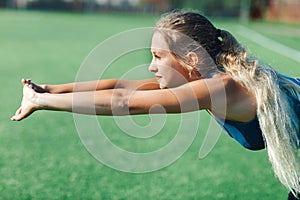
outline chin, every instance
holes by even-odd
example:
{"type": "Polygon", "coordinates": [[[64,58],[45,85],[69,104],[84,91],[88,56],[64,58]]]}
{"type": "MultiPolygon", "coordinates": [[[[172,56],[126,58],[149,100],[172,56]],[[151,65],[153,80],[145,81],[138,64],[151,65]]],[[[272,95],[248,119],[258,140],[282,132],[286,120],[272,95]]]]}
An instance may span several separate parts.
{"type": "Polygon", "coordinates": [[[167,86],[162,85],[158,86],[161,88],[159,89],[167,89],[167,86]]]}
{"type": "Polygon", "coordinates": [[[166,89],[167,88],[167,84],[163,81],[159,80],[161,81],[158,81],[159,84],[159,88],[162,89],[166,89]]]}

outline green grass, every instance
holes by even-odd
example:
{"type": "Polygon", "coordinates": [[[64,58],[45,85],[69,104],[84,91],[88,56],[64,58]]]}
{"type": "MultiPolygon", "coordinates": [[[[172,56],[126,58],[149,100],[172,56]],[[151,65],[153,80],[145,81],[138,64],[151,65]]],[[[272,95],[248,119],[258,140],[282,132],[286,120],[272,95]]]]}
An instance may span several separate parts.
{"type": "MultiPolygon", "coordinates": [[[[252,152],[244,149],[225,134],[221,135],[220,139],[211,153],[204,160],[199,160],[197,156],[210,118],[205,112],[200,112],[201,119],[200,126],[197,136],[189,149],[181,158],[171,165],[158,171],[142,174],[134,174],[119,172],[100,163],[89,154],[82,144],[76,131],[72,114],[68,113],[48,112],[38,112],[22,122],[14,122],[8,121],[19,105],[21,98],[21,78],[31,78],[39,83],[45,83],[54,84],[74,81],[77,72],[83,60],[96,45],[107,38],[122,31],[134,28],[152,26],[158,16],[110,14],[91,15],[38,12],[20,12],[0,10],[0,72],[1,76],[0,133],[0,199],[212,199],[241,199],[245,200],[262,199],[286,199],[287,191],[283,188],[274,176],[265,151],[252,152]]],[[[130,150],[136,148],[142,152],[150,149],[154,150],[166,143],[174,136],[175,128],[179,115],[169,116],[165,130],[149,140],[139,140],[128,137],[118,130],[111,117],[99,117],[99,121],[103,123],[104,128],[111,131],[110,139],[119,145],[130,150]]],[[[299,76],[299,64],[289,59],[274,53],[248,40],[246,36],[236,35],[254,52],[267,62],[273,62],[279,71],[299,76]]],[[[141,57],[132,59],[132,55],[122,61],[116,61],[115,65],[122,65],[122,70],[149,61],[149,54],[137,52],[141,57]]],[[[142,125],[150,121],[146,116],[134,117],[135,122],[142,125]]],[[[235,22],[215,21],[220,26],[230,28],[234,26],[235,22]]],[[[291,47],[299,47],[299,37],[291,37],[291,47]]],[[[120,76],[119,71],[109,70],[107,76],[120,76]]],[[[284,42],[279,37],[270,35],[272,39],[284,42]]],[[[272,28],[275,24],[265,24],[272,28]]],[[[299,30],[299,26],[291,27],[299,30]]],[[[267,36],[271,33],[263,33],[267,36]]],[[[250,24],[250,28],[255,26],[250,24]]]]}

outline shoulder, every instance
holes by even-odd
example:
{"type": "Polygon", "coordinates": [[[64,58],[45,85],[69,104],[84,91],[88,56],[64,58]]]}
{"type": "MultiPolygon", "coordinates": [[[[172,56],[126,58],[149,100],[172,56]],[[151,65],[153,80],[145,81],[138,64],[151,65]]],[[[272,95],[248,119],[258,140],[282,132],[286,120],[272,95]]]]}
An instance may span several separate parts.
{"type": "Polygon", "coordinates": [[[231,75],[227,74],[222,74],[217,76],[223,77],[222,78],[222,79],[226,96],[226,112],[220,113],[217,111],[214,112],[222,118],[225,119],[242,122],[246,122],[252,120],[256,115],[256,109],[257,107],[255,94],[251,91],[246,88],[240,83],[234,79],[231,75]]]}

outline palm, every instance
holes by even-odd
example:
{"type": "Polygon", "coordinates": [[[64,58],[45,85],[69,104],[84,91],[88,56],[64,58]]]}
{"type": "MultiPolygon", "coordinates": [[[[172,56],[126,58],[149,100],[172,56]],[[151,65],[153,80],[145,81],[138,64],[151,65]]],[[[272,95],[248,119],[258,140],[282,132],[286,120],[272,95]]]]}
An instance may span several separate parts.
{"type": "Polygon", "coordinates": [[[34,99],[35,97],[36,99],[36,94],[28,85],[24,85],[23,90],[23,96],[22,100],[21,107],[16,111],[15,116],[14,116],[10,119],[14,120],[19,121],[27,117],[31,114],[36,110],[37,110],[37,105],[33,103],[34,99]]]}

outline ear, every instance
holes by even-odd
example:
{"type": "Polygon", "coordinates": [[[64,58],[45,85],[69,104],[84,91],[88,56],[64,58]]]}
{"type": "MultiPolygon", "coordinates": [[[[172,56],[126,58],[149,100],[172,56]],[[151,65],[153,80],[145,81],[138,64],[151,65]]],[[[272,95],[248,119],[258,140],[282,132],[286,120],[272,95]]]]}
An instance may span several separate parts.
{"type": "Polygon", "coordinates": [[[199,59],[196,53],[194,52],[189,52],[187,55],[188,59],[190,63],[190,65],[194,67],[198,65],[199,59]]]}

